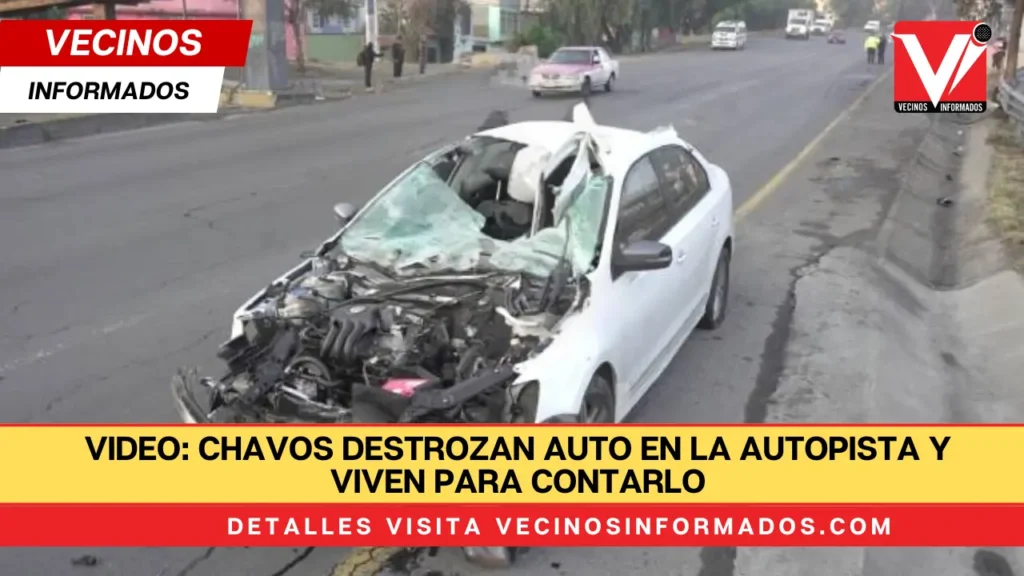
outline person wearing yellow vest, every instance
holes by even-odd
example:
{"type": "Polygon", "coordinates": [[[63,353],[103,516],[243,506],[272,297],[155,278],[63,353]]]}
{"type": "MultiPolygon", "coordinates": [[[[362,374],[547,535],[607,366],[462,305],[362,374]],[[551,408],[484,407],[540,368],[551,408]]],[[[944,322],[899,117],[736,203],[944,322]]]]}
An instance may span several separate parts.
{"type": "Polygon", "coordinates": [[[880,38],[874,35],[870,35],[865,40],[864,45],[867,55],[868,64],[875,64],[876,54],[880,44],[880,38]]]}

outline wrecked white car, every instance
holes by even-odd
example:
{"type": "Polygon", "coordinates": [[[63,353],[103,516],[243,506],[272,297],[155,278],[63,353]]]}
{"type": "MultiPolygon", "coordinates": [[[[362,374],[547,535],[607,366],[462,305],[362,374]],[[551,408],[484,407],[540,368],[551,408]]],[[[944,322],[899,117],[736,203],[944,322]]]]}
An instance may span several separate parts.
{"type": "Polygon", "coordinates": [[[732,191],[726,171],[708,161],[670,127],[644,133],[597,125],[581,103],[570,121],[513,123],[486,130],[438,151],[406,170],[360,210],[344,203],[334,208],[343,226],[302,263],[257,294],[236,312],[230,339],[218,350],[228,369],[221,378],[200,378],[195,371],[181,371],[173,382],[173,395],[181,416],[188,422],[614,422],[622,419],[656,379],[695,327],[716,328],[725,316],[733,242],[732,191]]]}

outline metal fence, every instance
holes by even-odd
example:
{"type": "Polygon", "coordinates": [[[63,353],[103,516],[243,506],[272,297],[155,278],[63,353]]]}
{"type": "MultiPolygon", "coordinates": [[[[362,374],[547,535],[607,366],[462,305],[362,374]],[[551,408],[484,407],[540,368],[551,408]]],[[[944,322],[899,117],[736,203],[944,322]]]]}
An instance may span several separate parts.
{"type": "Polygon", "coordinates": [[[1020,135],[1024,138],[1024,69],[1018,71],[1016,86],[1013,85],[1004,78],[1000,80],[999,93],[999,101],[1002,108],[1012,120],[1016,126],[1020,135]]]}

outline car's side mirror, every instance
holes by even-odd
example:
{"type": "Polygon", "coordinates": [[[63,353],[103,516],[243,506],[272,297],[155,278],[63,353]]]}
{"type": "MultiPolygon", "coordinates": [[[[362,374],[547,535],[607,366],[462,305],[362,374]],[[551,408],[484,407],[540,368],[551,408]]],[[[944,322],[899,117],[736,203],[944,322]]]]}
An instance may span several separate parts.
{"type": "Polygon", "coordinates": [[[649,271],[667,268],[671,265],[673,259],[672,248],[659,242],[647,240],[641,240],[632,243],[617,251],[613,257],[612,265],[616,274],[633,271],[649,271]]]}
{"type": "Polygon", "coordinates": [[[348,223],[357,212],[357,208],[353,204],[345,202],[335,204],[334,210],[335,215],[340,224],[344,225],[348,223]]]}
{"type": "Polygon", "coordinates": [[[597,65],[601,63],[601,58],[598,56],[594,56],[592,59],[592,64],[597,65]]]}

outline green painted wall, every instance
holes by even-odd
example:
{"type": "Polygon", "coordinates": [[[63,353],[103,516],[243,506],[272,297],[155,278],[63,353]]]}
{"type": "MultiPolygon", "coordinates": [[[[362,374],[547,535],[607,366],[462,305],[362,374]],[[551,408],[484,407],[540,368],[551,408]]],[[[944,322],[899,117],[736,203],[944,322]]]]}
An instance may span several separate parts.
{"type": "Polygon", "coordinates": [[[488,14],[489,35],[488,39],[492,42],[497,42],[502,39],[501,22],[501,8],[497,6],[490,6],[488,14]]]}
{"type": "Polygon", "coordinates": [[[363,45],[364,39],[363,34],[307,34],[307,58],[323,62],[348,62],[355,63],[359,52],[363,45]]]}

